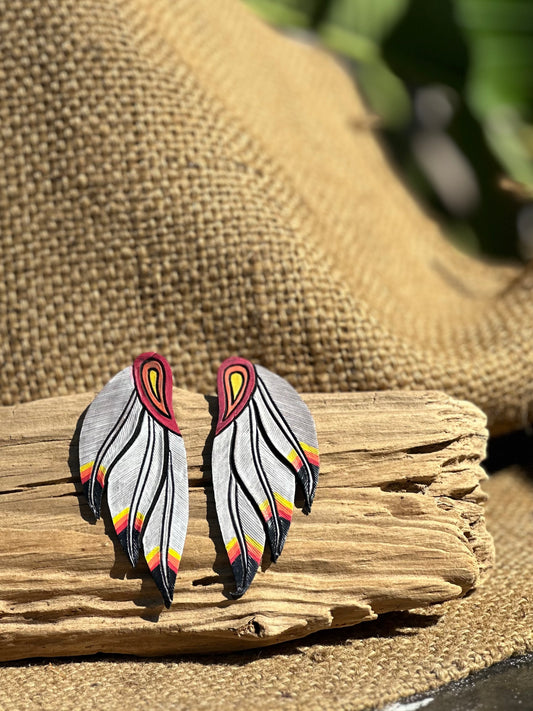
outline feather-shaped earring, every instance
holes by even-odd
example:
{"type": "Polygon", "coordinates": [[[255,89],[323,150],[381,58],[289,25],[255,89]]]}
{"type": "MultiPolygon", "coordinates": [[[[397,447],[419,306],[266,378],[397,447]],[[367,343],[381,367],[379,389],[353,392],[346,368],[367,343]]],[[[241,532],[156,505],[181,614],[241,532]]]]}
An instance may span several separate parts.
{"type": "Polygon", "coordinates": [[[216,508],[221,532],[236,582],[235,598],[243,595],[251,584],[262,558],[265,542],[268,537],[272,560],[276,560],[282,552],[292,518],[296,480],[300,484],[304,497],[304,513],[310,512],[318,481],[319,460],[316,430],[311,413],[292,386],[281,377],[244,359],[235,357],[223,362],[218,371],[217,381],[219,412],[212,454],[212,476],[216,508]]]}
{"type": "Polygon", "coordinates": [[[132,365],[119,372],[103,389],[89,406],[80,431],[79,450],[81,481],[92,512],[99,519],[104,486],[107,492],[107,501],[117,535],[133,566],[137,564],[141,542],[150,571],[168,608],[171,604],[175,581],[184,545],[188,520],[188,481],[185,448],[172,408],[172,376],[169,364],[162,356],[151,352],[138,356],[132,365]]]}

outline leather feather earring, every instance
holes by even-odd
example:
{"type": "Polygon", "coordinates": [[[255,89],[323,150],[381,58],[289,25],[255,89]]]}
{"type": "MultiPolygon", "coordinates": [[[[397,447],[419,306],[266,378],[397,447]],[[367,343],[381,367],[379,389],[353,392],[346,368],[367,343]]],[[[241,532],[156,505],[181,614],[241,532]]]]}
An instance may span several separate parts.
{"type": "Polygon", "coordinates": [[[79,444],[80,476],[89,505],[96,518],[100,517],[102,495],[105,487],[107,500],[116,533],[133,566],[137,563],[141,544],[152,575],[163,597],[166,607],[170,606],[185,539],[188,520],[188,481],[185,448],[172,408],[172,374],[168,363],[161,355],[151,352],[138,356],[133,364],[116,375],[96,397],[88,409],[81,428],[79,444]]]}
{"type": "Polygon", "coordinates": [[[268,538],[273,562],[281,555],[292,518],[296,481],[304,493],[304,513],[310,512],[318,481],[319,459],[316,431],[311,413],[292,386],[281,377],[245,359],[234,357],[223,362],[218,371],[217,381],[219,412],[212,454],[212,476],[217,515],[223,539],[236,582],[235,598],[243,595],[250,585],[262,560],[265,543],[268,538]]]}

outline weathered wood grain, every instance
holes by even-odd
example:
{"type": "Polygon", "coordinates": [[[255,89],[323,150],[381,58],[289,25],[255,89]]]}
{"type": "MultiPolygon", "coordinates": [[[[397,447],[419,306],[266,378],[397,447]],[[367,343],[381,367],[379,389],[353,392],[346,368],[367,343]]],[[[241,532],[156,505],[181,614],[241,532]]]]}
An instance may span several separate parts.
{"type": "Polygon", "coordinates": [[[304,396],[316,420],[321,456],[321,478],[311,516],[296,512],[283,555],[276,565],[265,564],[247,594],[240,601],[228,599],[233,581],[217,528],[210,477],[209,455],[214,400],[176,389],[173,401],[188,453],[190,484],[190,523],[172,608],[167,611],[144,563],[133,570],[112,534],[108,516],[95,524],[82,493],[77,473],[76,424],[94,394],[49,399],[0,410],[0,660],[34,656],[87,654],[102,651],[148,655],[248,648],[300,637],[324,628],[355,624],[392,610],[402,610],[459,597],[476,586],[493,562],[493,546],[484,524],[481,462],[486,444],[485,416],[475,407],[435,392],[391,392],[304,396]]]}

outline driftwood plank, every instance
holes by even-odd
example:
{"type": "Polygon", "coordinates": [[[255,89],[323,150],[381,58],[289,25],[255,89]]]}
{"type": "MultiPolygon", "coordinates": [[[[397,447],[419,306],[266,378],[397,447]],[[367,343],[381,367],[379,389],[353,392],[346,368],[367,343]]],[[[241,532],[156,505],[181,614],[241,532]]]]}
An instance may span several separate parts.
{"type": "Polygon", "coordinates": [[[34,656],[87,654],[102,651],[147,655],[247,648],[304,636],[320,629],[359,623],[388,611],[409,609],[461,596],[478,584],[493,562],[493,546],[484,524],[481,461],[484,455],[487,435],[484,415],[474,406],[434,392],[393,392],[303,396],[316,419],[321,455],[321,477],[312,514],[308,518],[297,510],[283,554],[276,565],[265,564],[247,594],[237,602],[228,598],[233,582],[216,522],[208,461],[215,399],[175,389],[174,405],[187,448],[190,480],[190,523],[172,608],[167,611],[144,563],[133,571],[113,535],[108,515],[95,524],[82,493],[77,473],[76,424],[94,394],[49,399],[0,410],[0,660],[34,656]]]}

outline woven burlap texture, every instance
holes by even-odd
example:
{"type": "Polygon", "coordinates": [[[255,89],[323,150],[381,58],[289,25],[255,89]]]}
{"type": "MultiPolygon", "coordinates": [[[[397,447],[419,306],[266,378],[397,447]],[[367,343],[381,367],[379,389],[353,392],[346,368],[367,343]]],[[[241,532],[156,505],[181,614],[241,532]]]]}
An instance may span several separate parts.
{"type": "Polygon", "coordinates": [[[512,428],[527,419],[533,380],[533,272],[485,265],[455,252],[406,191],[385,161],[351,81],[325,53],[277,35],[234,0],[0,0],[0,269],[1,395],[4,404],[99,387],[140,352],[156,348],[170,360],[177,385],[212,392],[218,363],[237,352],[281,373],[302,391],[398,388],[437,388],[473,401],[486,411],[493,431],[512,428]]]}
{"type": "MultiPolygon", "coordinates": [[[[246,356],[288,377],[301,390],[328,391],[398,387],[439,388],[476,402],[487,412],[493,432],[511,429],[531,417],[533,310],[531,269],[489,266],[457,253],[406,191],[385,160],[351,82],[328,55],[275,34],[234,0],[0,0],[0,267],[1,399],[4,404],[98,388],[142,350],[157,349],[170,359],[177,385],[213,393],[217,364],[231,353],[246,356]]],[[[531,647],[531,561],[523,532],[531,536],[532,486],[524,480],[504,474],[489,484],[494,494],[491,521],[500,565],[486,586],[466,600],[272,650],[208,661],[105,661],[2,668],[1,708],[123,708],[127,703],[154,708],[156,695],[181,707],[269,703],[360,708],[443,682],[531,647]]]]}
{"type": "Polygon", "coordinates": [[[485,585],[468,598],[409,613],[387,615],[380,620],[259,651],[192,659],[132,660],[123,657],[98,659],[26,663],[0,666],[0,709],[110,710],[117,711],[128,708],[165,709],[205,709],[214,710],[287,708],[321,711],[325,709],[363,709],[391,702],[399,697],[432,688],[520,652],[533,650],[533,555],[533,488],[532,481],[517,471],[505,471],[494,476],[486,486],[491,496],[487,516],[499,556],[496,569],[485,585]]]}

